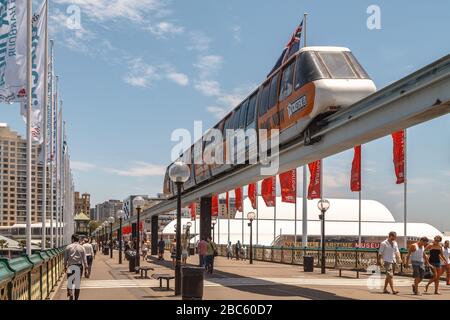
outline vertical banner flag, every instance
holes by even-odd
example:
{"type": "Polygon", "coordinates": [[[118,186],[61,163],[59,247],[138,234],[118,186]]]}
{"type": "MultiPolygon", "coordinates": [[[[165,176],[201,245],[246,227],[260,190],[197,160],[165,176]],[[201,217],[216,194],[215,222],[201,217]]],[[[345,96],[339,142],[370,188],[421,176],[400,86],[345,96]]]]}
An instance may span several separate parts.
{"type": "Polygon", "coordinates": [[[196,204],[195,202],[190,204],[190,208],[191,220],[194,221],[196,220],[196,204]]]}
{"type": "Polygon", "coordinates": [[[0,0],[0,93],[0,103],[5,103],[22,102],[26,97],[26,83],[27,29],[26,20],[27,12],[27,1],[22,1],[0,0]]]}
{"type": "Polygon", "coordinates": [[[211,211],[211,216],[218,216],[218,196],[217,194],[212,196],[211,211]]]}
{"type": "Polygon", "coordinates": [[[248,185],[248,196],[251,202],[253,209],[256,209],[257,207],[256,200],[257,202],[257,187],[256,183],[253,183],[248,185]]]}
{"type": "Polygon", "coordinates": [[[310,173],[310,183],[308,189],[308,198],[309,200],[316,199],[320,199],[321,197],[320,191],[321,187],[320,185],[321,179],[320,175],[321,171],[321,160],[319,160],[309,164],[308,165],[310,173]]]}
{"type": "Polygon", "coordinates": [[[357,192],[361,191],[361,146],[358,146],[354,147],[354,158],[352,163],[351,176],[351,191],[353,192],[357,192]]]}
{"type": "Polygon", "coordinates": [[[261,189],[262,197],[267,207],[273,207],[275,206],[276,196],[276,178],[274,177],[269,177],[271,178],[267,178],[262,181],[261,189]]]}
{"type": "Polygon", "coordinates": [[[243,212],[243,204],[242,191],[242,187],[240,187],[235,189],[235,202],[236,210],[242,212],[243,212]]]}
{"type": "Polygon", "coordinates": [[[229,216],[229,192],[226,192],[226,204],[227,216],[229,216]]]}
{"type": "MultiPolygon", "coordinates": [[[[45,94],[45,82],[47,78],[45,74],[45,65],[46,61],[45,52],[45,32],[47,32],[46,27],[46,11],[47,1],[44,1],[38,13],[34,13],[32,20],[32,98],[31,131],[33,140],[39,143],[43,143],[43,135],[46,131],[42,128],[43,118],[43,106],[45,94]]],[[[22,101],[21,106],[21,114],[25,121],[27,113],[26,106],[26,101],[22,101]]]]}
{"type": "Polygon", "coordinates": [[[404,146],[405,148],[404,141],[404,130],[392,133],[393,143],[393,159],[395,172],[397,179],[396,184],[400,184],[404,183],[405,179],[405,172],[404,167],[405,161],[404,146]]]}
{"type": "Polygon", "coordinates": [[[279,176],[281,191],[282,198],[282,202],[291,203],[296,203],[296,183],[297,185],[296,176],[296,169],[294,169],[280,174],[279,176]]]}

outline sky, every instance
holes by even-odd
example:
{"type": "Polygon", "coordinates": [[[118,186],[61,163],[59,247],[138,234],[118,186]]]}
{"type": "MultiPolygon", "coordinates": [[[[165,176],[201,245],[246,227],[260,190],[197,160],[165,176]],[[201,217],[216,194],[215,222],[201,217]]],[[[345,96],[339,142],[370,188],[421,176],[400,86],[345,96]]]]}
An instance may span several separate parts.
{"type": "MultiPolygon", "coordinates": [[[[160,0],[52,0],[50,4],[50,38],[55,39],[55,67],[60,78],[60,92],[63,102],[76,189],[91,194],[92,205],[110,199],[125,199],[128,194],[154,194],[161,192],[165,166],[170,163],[171,150],[177,143],[170,140],[172,132],[180,127],[193,131],[194,121],[201,120],[206,131],[226,112],[235,106],[263,80],[274,64],[305,12],[309,13],[307,28],[308,45],[344,46],[350,48],[379,89],[450,53],[448,34],[450,30],[450,1],[436,0],[432,4],[416,1],[349,0],[345,1],[205,0],[190,1],[160,0]],[[372,4],[380,9],[380,29],[368,29],[367,22],[372,13],[367,11],[372,4]]],[[[450,230],[450,115],[408,129],[408,215],[410,221],[431,223],[441,231],[450,230]]],[[[392,160],[392,141],[389,136],[363,145],[363,198],[377,200],[386,205],[398,222],[403,220],[403,186],[396,186],[392,160]]],[[[324,160],[324,196],[331,198],[358,198],[348,187],[353,152],[349,150],[324,160]]],[[[17,105],[0,105],[0,122],[5,122],[22,134],[26,130],[17,105]]],[[[301,169],[298,183],[301,189],[301,169]]]]}

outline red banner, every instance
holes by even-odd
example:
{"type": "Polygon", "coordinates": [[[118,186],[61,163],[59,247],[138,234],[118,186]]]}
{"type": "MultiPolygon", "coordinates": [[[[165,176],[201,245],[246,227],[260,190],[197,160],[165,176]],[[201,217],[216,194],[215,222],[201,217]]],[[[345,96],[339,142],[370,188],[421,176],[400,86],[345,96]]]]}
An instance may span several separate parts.
{"type": "Polygon", "coordinates": [[[405,143],[404,145],[405,140],[404,131],[402,130],[392,134],[393,142],[393,159],[395,172],[397,179],[396,184],[400,184],[404,183],[405,179],[405,169],[404,171],[405,165],[405,143]]]}
{"type": "Polygon", "coordinates": [[[251,202],[253,209],[256,209],[257,207],[257,202],[256,204],[257,198],[257,187],[256,183],[254,183],[248,185],[248,196],[251,202]]]}
{"type": "Polygon", "coordinates": [[[218,195],[213,195],[212,197],[211,212],[211,216],[218,216],[218,206],[219,208],[218,203],[218,195]]]}
{"type": "Polygon", "coordinates": [[[189,206],[191,215],[191,220],[194,221],[196,220],[196,206],[197,206],[195,202],[193,203],[191,203],[190,208],[189,206]]]}
{"type": "Polygon", "coordinates": [[[351,191],[353,192],[357,192],[361,191],[361,146],[358,146],[354,147],[354,156],[352,164],[351,177],[351,191]]]}
{"type": "Polygon", "coordinates": [[[237,212],[238,211],[243,212],[243,206],[242,191],[242,187],[240,187],[235,189],[235,200],[236,204],[235,204],[237,212]]]}
{"type": "Polygon", "coordinates": [[[321,184],[321,160],[319,160],[312,163],[308,164],[310,173],[310,181],[308,189],[308,198],[309,200],[316,199],[320,199],[321,197],[321,193],[320,191],[321,187],[320,182],[321,184]]]}
{"type": "Polygon", "coordinates": [[[296,169],[294,169],[284,173],[282,173],[279,175],[281,191],[282,198],[282,202],[291,203],[296,203],[296,187],[297,183],[296,178],[296,169]]]}
{"type": "Polygon", "coordinates": [[[276,196],[276,179],[275,177],[271,177],[262,181],[261,190],[262,197],[264,200],[267,207],[273,207],[275,206],[276,196]]]}
{"type": "Polygon", "coordinates": [[[229,213],[229,192],[226,192],[226,204],[227,216],[229,213]]]}

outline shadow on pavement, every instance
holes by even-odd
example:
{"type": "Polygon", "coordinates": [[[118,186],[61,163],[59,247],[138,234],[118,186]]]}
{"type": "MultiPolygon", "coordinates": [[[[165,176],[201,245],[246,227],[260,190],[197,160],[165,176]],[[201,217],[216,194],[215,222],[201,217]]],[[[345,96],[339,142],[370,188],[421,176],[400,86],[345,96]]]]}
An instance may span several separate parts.
{"type": "MultiPolygon", "coordinates": [[[[352,300],[352,299],[338,295],[325,291],[290,285],[282,284],[274,282],[241,275],[217,270],[216,269],[212,275],[205,273],[205,280],[210,282],[219,284],[224,287],[227,287],[244,292],[261,295],[283,297],[299,297],[307,299],[320,300],[352,300]],[[242,279],[245,283],[245,280],[254,280],[258,281],[258,285],[254,285],[250,284],[246,285],[228,285],[223,283],[223,279],[236,279],[238,278],[242,279]]],[[[157,265],[173,269],[171,260],[159,260],[158,258],[151,256],[147,256],[147,262],[157,265]]],[[[197,267],[198,265],[189,263],[185,266],[193,266],[197,267]]],[[[231,296],[224,300],[234,300],[231,296]]]]}

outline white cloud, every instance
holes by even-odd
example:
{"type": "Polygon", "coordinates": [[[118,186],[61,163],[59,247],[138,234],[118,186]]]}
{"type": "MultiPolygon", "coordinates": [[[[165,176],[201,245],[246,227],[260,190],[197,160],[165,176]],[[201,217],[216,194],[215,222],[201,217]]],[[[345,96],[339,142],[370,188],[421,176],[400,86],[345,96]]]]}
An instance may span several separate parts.
{"type": "Polygon", "coordinates": [[[210,106],[211,107],[207,107],[206,110],[214,115],[216,119],[221,119],[225,117],[228,111],[224,107],[210,106]]]}
{"type": "Polygon", "coordinates": [[[151,85],[152,81],[158,79],[159,77],[154,66],[148,64],[143,61],[142,58],[134,58],[129,61],[130,71],[124,77],[124,81],[129,84],[133,86],[142,87],[148,87],[151,85]]]}
{"type": "Polygon", "coordinates": [[[194,67],[198,69],[200,78],[203,79],[211,76],[216,74],[222,67],[223,63],[223,59],[221,56],[215,55],[203,55],[205,56],[200,56],[197,61],[194,65],[194,67]]]}
{"type": "Polygon", "coordinates": [[[214,118],[220,119],[224,116],[231,110],[237,106],[242,102],[244,98],[252,92],[254,85],[245,85],[238,87],[234,89],[230,92],[225,92],[220,89],[220,86],[217,82],[218,90],[218,94],[214,96],[216,96],[216,101],[214,106],[210,106],[205,109],[212,114],[216,117],[214,118]]]}
{"type": "Polygon", "coordinates": [[[119,176],[132,177],[144,177],[163,176],[165,173],[165,167],[161,165],[157,165],[145,162],[135,161],[132,166],[126,169],[114,169],[112,168],[106,169],[106,171],[115,174],[119,176]]]}
{"type": "Polygon", "coordinates": [[[232,33],[233,38],[236,43],[240,43],[242,39],[241,36],[241,27],[238,25],[234,25],[230,27],[230,29],[232,33]]]}
{"type": "Polygon", "coordinates": [[[71,161],[71,167],[74,171],[78,171],[87,172],[94,170],[96,167],[96,166],[90,163],[79,161],[71,161]]]}
{"type": "Polygon", "coordinates": [[[201,81],[198,81],[195,85],[195,89],[196,89],[204,95],[207,96],[217,96],[221,94],[220,84],[216,81],[212,80],[205,80],[201,81]]]}
{"type": "Polygon", "coordinates": [[[167,74],[167,78],[179,85],[182,86],[186,86],[189,84],[189,80],[188,76],[182,73],[174,72],[170,72],[167,74]]]}
{"type": "Polygon", "coordinates": [[[212,41],[212,39],[207,36],[202,32],[198,31],[192,31],[188,33],[190,42],[188,46],[187,47],[188,50],[195,51],[203,52],[208,50],[212,41]]]}
{"type": "Polygon", "coordinates": [[[153,14],[158,15],[162,11],[166,10],[166,1],[160,0],[79,0],[55,0],[53,1],[59,4],[76,5],[80,7],[82,14],[87,16],[91,19],[99,22],[103,22],[109,20],[125,19],[137,23],[145,22],[146,18],[149,14],[153,14]]]}
{"type": "Polygon", "coordinates": [[[146,29],[152,33],[154,35],[163,38],[167,35],[169,35],[173,36],[177,34],[184,32],[184,28],[180,26],[178,26],[170,22],[164,21],[162,21],[153,26],[150,26],[146,29]]]}

